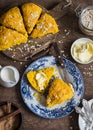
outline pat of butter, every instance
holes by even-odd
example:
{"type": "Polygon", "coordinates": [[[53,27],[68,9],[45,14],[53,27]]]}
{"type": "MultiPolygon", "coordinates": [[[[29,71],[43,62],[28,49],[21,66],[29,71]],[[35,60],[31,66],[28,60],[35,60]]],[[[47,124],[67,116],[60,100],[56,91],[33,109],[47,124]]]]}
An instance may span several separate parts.
{"type": "Polygon", "coordinates": [[[74,89],[72,84],[70,82],[69,85],[71,88],[74,94],[74,89]]]}
{"type": "Polygon", "coordinates": [[[36,74],[36,78],[38,85],[40,88],[40,90],[44,90],[44,86],[45,82],[47,79],[47,77],[45,73],[41,72],[40,72],[36,74]]]}
{"type": "Polygon", "coordinates": [[[89,42],[85,42],[87,43],[81,43],[74,45],[73,50],[73,54],[75,58],[84,63],[85,62],[90,62],[88,61],[92,60],[93,56],[93,44],[89,42]]]}

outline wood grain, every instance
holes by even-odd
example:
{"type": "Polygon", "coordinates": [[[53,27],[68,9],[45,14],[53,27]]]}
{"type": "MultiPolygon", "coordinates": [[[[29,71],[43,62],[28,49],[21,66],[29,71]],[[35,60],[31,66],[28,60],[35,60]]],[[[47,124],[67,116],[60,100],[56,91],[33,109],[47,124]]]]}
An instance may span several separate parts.
{"type": "MultiPolygon", "coordinates": [[[[9,89],[5,88],[1,85],[0,86],[0,102],[2,101],[9,100],[20,106],[22,112],[23,118],[22,128],[19,130],[38,130],[36,129],[43,130],[79,130],[78,121],[78,114],[74,111],[69,115],[63,118],[52,120],[42,118],[32,113],[26,106],[22,99],[20,92],[20,84],[21,78],[24,72],[28,65],[32,63],[32,61],[22,62],[14,61],[8,57],[1,53],[0,54],[0,65],[4,66],[7,65],[12,65],[16,67],[19,70],[20,74],[20,80],[18,84],[14,87],[9,89]]],[[[93,41],[93,37],[90,37],[86,35],[81,32],[78,26],[78,18],[75,14],[74,10],[68,10],[68,12],[65,16],[61,18],[57,21],[60,29],[60,31],[55,38],[57,40],[59,49],[62,51],[64,51],[64,55],[77,66],[83,76],[85,89],[84,96],[85,99],[90,100],[92,97],[93,99],[93,63],[86,65],[82,65],[75,62],[72,58],[70,52],[70,48],[72,44],[77,38],[84,37],[88,37],[92,39],[93,41]],[[68,33],[69,31],[69,35],[67,35],[68,33]]],[[[61,2],[61,0],[23,0],[23,2],[26,2],[31,1],[43,6],[49,8],[55,4],[59,2],[61,2]]],[[[75,8],[79,3],[80,3],[82,7],[88,6],[89,5],[93,5],[93,0],[72,0],[75,8]]],[[[22,4],[21,1],[22,0],[0,0],[0,4],[1,8],[3,6],[8,5],[12,2],[19,2],[20,6],[22,4]]],[[[82,104],[79,105],[82,106],[82,104]]]]}

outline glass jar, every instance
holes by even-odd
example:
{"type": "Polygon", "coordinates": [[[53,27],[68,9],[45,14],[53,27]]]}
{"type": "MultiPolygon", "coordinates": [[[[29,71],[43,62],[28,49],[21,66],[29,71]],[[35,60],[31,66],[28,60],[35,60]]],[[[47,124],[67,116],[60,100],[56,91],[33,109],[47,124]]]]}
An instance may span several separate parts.
{"type": "Polygon", "coordinates": [[[81,9],[81,12],[79,8],[79,13],[77,9],[77,14],[80,14],[78,15],[79,17],[79,27],[80,29],[84,34],[93,36],[93,6],[89,6],[87,7],[83,9],[81,9]]]}

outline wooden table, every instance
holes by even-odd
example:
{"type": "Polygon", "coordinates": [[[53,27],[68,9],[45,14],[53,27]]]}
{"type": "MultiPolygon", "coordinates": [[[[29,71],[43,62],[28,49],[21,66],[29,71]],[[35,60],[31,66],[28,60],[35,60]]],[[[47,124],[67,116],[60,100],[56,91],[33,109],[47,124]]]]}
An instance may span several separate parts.
{"type": "MultiPolygon", "coordinates": [[[[8,89],[0,85],[0,102],[9,100],[17,104],[21,109],[23,117],[22,129],[20,130],[38,130],[36,129],[43,130],[79,130],[78,123],[78,115],[75,111],[68,116],[67,116],[63,118],[51,120],[52,119],[45,119],[38,116],[34,114],[27,108],[22,99],[20,92],[20,81],[15,87],[8,89]]],[[[90,37],[85,35],[80,31],[80,30],[78,26],[78,18],[75,14],[74,11],[68,11],[68,13],[63,17],[58,20],[60,31],[56,38],[58,39],[58,42],[61,50],[64,50],[64,55],[74,63],[75,63],[77,67],[78,67],[82,74],[84,79],[85,89],[84,98],[88,100],[92,98],[93,98],[93,63],[92,63],[88,65],[82,65],[75,62],[72,58],[70,54],[70,49],[72,42],[78,38],[83,37],[90,37]]],[[[20,74],[20,79],[21,81],[21,77],[24,71],[31,62],[31,61],[26,62],[22,62],[14,61],[6,56],[1,52],[0,53],[0,65],[4,66],[8,65],[12,65],[16,67],[19,70],[20,74]]],[[[32,0],[32,2],[34,2],[43,6],[48,9],[50,9],[59,2],[62,0],[32,0]]],[[[86,1],[80,0],[74,0],[72,1],[75,7],[76,6],[77,6],[79,2],[82,6],[83,7],[87,7],[85,6],[89,5],[93,4],[93,1],[91,0],[84,0],[86,1]]],[[[12,2],[19,2],[19,4],[24,3],[24,1],[31,1],[29,0],[6,0],[0,0],[0,6],[4,6],[5,4],[9,5],[12,2]]],[[[93,39],[92,37],[89,38],[93,39]]]]}

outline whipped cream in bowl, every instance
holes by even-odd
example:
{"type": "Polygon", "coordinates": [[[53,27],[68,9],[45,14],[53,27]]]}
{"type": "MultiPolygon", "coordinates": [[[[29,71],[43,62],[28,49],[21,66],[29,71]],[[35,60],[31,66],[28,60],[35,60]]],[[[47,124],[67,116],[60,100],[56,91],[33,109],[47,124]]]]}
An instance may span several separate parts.
{"type": "Polygon", "coordinates": [[[71,47],[71,54],[74,60],[79,63],[83,64],[87,64],[92,62],[93,60],[93,41],[91,39],[87,38],[79,38],[81,39],[76,39],[78,40],[74,41],[71,47]]]}

